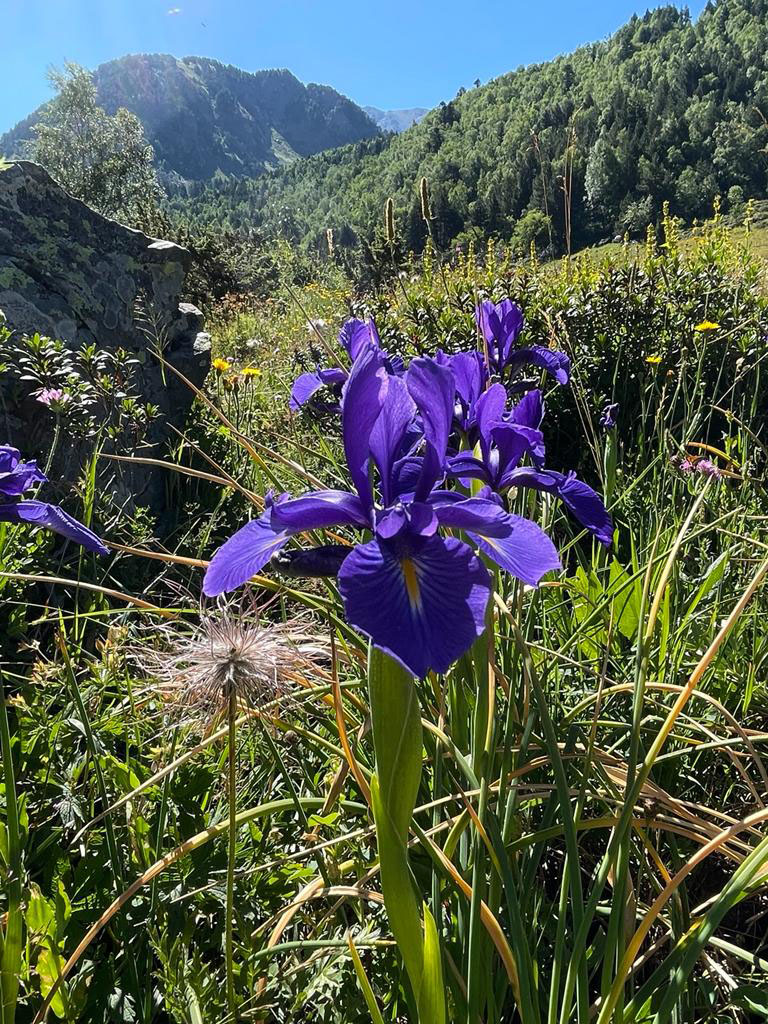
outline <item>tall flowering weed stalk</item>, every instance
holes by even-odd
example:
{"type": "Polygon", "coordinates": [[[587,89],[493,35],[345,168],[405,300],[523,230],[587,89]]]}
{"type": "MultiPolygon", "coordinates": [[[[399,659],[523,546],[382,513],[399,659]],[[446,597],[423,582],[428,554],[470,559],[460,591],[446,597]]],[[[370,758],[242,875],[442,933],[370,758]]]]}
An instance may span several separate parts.
{"type": "Polygon", "coordinates": [[[611,543],[613,524],[598,494],[573,475],[548,470],[541,424],[544,412],[543,394],[523,373],[530,366],[546,372],[560,385],[568,384],[570,367],[567,355],[537,346],[517,346],[524,319],[518,306],[507,300],[497,305],[487,302],[476,309],[481,350],[414,358],[407,367],[387,356],[372,322],[350,321],[341,329],[340,342],[352,362],[350,368],[302,376],[293,387],[293,408],[308,403],[325,384],[339,389],[341,428],[350,489],[316,490],[300,496],[267,494],[264,515],[241,528],[216,552],[205,574],[203,590],[211,598],[234,590],[271,564],[294,575],[336,575],[347,622],[370,639],[368,681],[376,766],[370,789],[378,842],[382,890],[390,923],[408,974],[420,1021],[439,1024],[445,1020],[445,1000],[437,922],[416,896],[407,853],[409,831],[422,773],[422,726],[416,679],[445,672],[479,643],[492,619],[493,574],[502,571],[532,587],[561,566],[557,549],[538,524],[509,510],[509,493],[527,487],[554,495],[604,546],[611,543]],[[349,527],[358,537],[353,544],[284,550],[297,534],[349,527]]]}

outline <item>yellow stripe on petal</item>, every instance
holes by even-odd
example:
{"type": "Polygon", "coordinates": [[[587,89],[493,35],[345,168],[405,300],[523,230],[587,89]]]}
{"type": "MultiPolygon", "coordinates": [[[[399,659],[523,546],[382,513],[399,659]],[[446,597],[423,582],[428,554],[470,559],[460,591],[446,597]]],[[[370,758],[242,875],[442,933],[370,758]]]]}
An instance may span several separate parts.
{"type": "Polygon", "coordinates": [[[402,560],[401,564],[407,592],[410,604],[412,609],[419,609],[421,606],[421,598],[420,585],[416,568],[412,560],[406,558],[402,560]]]}

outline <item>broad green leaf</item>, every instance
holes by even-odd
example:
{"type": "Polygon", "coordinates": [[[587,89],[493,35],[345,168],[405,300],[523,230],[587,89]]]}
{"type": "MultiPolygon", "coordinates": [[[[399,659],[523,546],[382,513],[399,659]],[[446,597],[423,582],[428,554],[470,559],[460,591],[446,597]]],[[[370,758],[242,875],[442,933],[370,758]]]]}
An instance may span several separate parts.
{"type": "MultiPolygon", "coordinates": [[[[40,990],[43,997],[47,996],[60,976],[65,963],[64,958],[49,948],[44,948],[38,958],[36,971],[40,982],[40,990]]],[[[50,1009],[60,1018],[64,1018],[67,1014],[64,986],[62,985],[57,991],[52,1000],[50,1009]]]]}
{"type": "Polygon", "coordinates": [[[632,579],[629,571],[614,558],[610,567],[610,590],[613,595],[611,610],[614,626],[624,636],[629,640],[635,640],[638,631],[642,586],[639,579],[632,579]]]}
{"type": "Polygon", "coordinates": [[[55,934],[55,920],[56,916],[54,908],[43,896],[39,888],[33,884],[27,906],[25,917],[28,930],[38,941],[43,937],[55,934]]]}
{"type": "Polygon", "coordinates": [[[419,701],[413,677],[394,660],[372,646],[369,661],[369,689],[377,774],[383,803],[399,836],[406,840],[420,782],[422,766],[422,731],[419,701]]]}

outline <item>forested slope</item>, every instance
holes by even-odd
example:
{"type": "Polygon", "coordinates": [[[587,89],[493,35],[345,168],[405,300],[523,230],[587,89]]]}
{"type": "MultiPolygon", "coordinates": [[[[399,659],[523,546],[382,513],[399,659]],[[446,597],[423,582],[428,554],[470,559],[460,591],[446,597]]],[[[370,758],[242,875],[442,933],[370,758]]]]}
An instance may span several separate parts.
{"type": "Polygon", "coordinates": [[[518,70],[465,93],[430,112],[422,122],[396,137],[376,138],[322,153],[255,180],[232,179],[206,188],[183,205],[196,224],[281,235],[320,246],[330,226],[339,246],[373,234],[388,196],[394,197],[398,228],[407,247],[420,248],[426,237],[417,186],[422,175],[429,179],[434,228],[441,245],[491,234],[525,247],[532,237],[561,251],[567,242],[566,205],[571,209],[573,245],[586,244],[626,230],[641,231],[669,198],[674,212],[688,220],[709,214],[715,195],[730,196],[731,203],[768,194],[768,0],[716,0],[693,22],[687,12],[667,6],[633,19],[612,37],[550,62],[518,70]]]}

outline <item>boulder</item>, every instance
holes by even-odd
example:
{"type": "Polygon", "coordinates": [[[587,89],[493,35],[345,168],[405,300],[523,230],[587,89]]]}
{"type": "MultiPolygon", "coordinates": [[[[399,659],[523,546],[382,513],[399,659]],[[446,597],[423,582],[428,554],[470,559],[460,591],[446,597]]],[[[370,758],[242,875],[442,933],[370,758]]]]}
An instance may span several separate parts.
{"type": "MultiPolygon", "coordinates": [[[[0,309],[5,315],[7,327],[20,334],[37,334],[61,340],[74,349],[87,345],[109,350],[123,348],[137,359],[139,366],[139,393],[142,401],[156,405],[160,411],[147,440],[160,452],[164,438],[170,433],[169,424],[181,427],[194,397],[192,390],[151,355],[159,338],[165,358],[196,386],[201,386],[210,367],[210,336],[204,333],[203,315],[191,304],[180,301],[192,254],[172,242],[155,239],[104,217],[64,191],[43,168],[28,161],[0,166],[0,309]]],[[[28,404],[12,411],[5,424],[16,437],[1,437],[0,443],[15,443],[27,453],[37,425],[27,421],[36,411],[28,404]]],[[[136,478],[131,482],[148,492],[149,503],[157,510],[164,488],[136,478]]]]}

